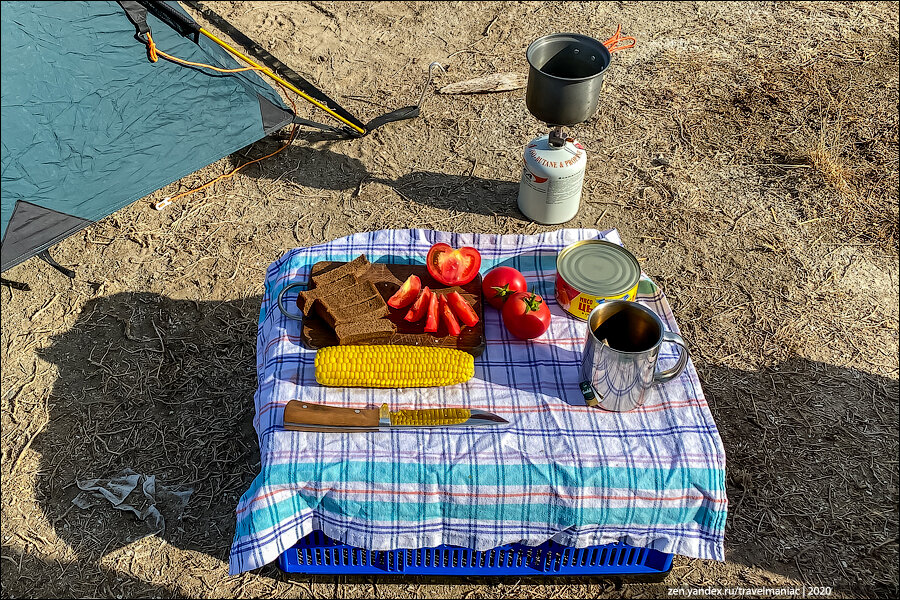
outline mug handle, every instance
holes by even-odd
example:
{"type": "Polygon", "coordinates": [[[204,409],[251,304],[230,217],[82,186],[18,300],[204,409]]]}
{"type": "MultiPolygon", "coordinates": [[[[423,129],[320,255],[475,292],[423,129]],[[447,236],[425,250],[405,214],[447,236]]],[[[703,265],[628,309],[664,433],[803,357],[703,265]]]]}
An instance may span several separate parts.
{"type": "Polygon", "coordinates": [[[679,335],[669,331],[665,331],[662,338],[662,342],[669,342],[680,346],[679,357],[677,363],[672,367],[663,371],[654,373],[654,383],[664,383],[679,376],[685,369],[689,355],[689,351],[683,338],[679,335]]]}
{"type": "Polygon", "coordinates": [[[293,288],[301,286],[307,287],[308,283],[294,283],[288,285],[282,289],[277,298],[277,303],[280,310],[284,316],[290,319],[298,321],[302,321],[303,316],[301,315],[293,314],[287,311],[283,303],[283,297],[287,291],[293,288]]]}

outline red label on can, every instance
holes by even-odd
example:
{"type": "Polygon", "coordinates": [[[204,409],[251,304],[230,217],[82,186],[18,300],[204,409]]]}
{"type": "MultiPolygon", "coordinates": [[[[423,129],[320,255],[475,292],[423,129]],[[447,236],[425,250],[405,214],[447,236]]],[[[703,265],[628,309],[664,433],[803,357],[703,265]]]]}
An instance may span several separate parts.
{"type": "Polygon", "coordinates": [[[564,310],[569,311],[572,300],[577,298],[580,294],[580,292],[567,283],[559,274],[557,274],[556,281],[556,298],[558,303],[564,310]]]}

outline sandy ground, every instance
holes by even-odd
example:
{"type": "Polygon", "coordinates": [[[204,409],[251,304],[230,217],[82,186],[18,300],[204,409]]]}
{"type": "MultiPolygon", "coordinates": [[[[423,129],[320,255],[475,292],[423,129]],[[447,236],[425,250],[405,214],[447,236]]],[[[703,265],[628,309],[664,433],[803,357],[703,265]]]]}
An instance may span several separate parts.
{"type": "MultiPolygon", "coordinates": [[[[212,7],[366,121],[387,110],[415,103],[432,60],[447,66],[437,85],[501,71],[527,72],[524,51],[530,41],[552,31],[577,31],[606,40],[619,22],[639,43],[613,57],[596,116],[574,130],[589,152],[584,201],[572,227],[617,228],[648,274],[663,287],[684,330],[727,451],[729,508],[725,563],[680,558],[663,584],[582,580],[561,582],[286,578],[273,565],[235,578],[226,575],[236,502],[259,468],[258,448],[251,424],[256,323],[265,267],[287,250],[361,231],[410,226],[456,231],[530,233],[551,229],[528,222],[515,208],[522,146],[547,129],[526,111],[523,90],[493,94],[428,97],[421,119],[390,125],[358,141],[331,141],[303,132],[287,151],[158,213],[149,204],[275,149],[278,141],[264,140],[134,204],[54,247],[55,258],[79,272],[72,282],[36,259],[9,270],[3,277],[30,284],[31,292],[2,286],[2,464],[2,597],[626,597],[666,595],[668,586],[828,586],[837,597],[897,597],[898,576],[898,7],[890,3],[463,3],[211,2],[212,7]],[[111,474],[124,467],[197,488],[181,523],[156,536],[122,512],[74,509],[75,480],[111,474]]],[[[300,114],[323,120],[303,103],[300,114]]]]}

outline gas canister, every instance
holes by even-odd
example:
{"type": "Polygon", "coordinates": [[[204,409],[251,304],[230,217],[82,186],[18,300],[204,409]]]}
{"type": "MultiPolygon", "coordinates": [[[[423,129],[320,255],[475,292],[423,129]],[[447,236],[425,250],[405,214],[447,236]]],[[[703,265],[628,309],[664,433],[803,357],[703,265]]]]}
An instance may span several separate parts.
{"type": "Polygon", "coordinates": [[[586,164],[586,156],[583,146],[572,137],[551,139],[552,135],[543,135],[533,140],[527,145],[524,155],[524,163],[518,195],[518,208],[527,218],[542,224],[561,224],[574,218],[579,209],[586,164]]]}

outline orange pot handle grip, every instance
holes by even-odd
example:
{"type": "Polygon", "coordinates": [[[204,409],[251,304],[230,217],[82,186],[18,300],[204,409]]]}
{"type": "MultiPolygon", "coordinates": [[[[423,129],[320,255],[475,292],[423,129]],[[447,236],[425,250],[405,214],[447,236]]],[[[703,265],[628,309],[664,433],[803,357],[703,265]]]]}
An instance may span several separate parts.
{"type": "Polygon", "coordinates": [[[615,34],[603,43],[607,48],[611,54],[616,52],[634,47],[636,42],[636,38],[629,36],[621,36],[621,24],[618,24],[615,34]],[[630,41],[630,44],[619,46],[619,43],[630,41]]]}

